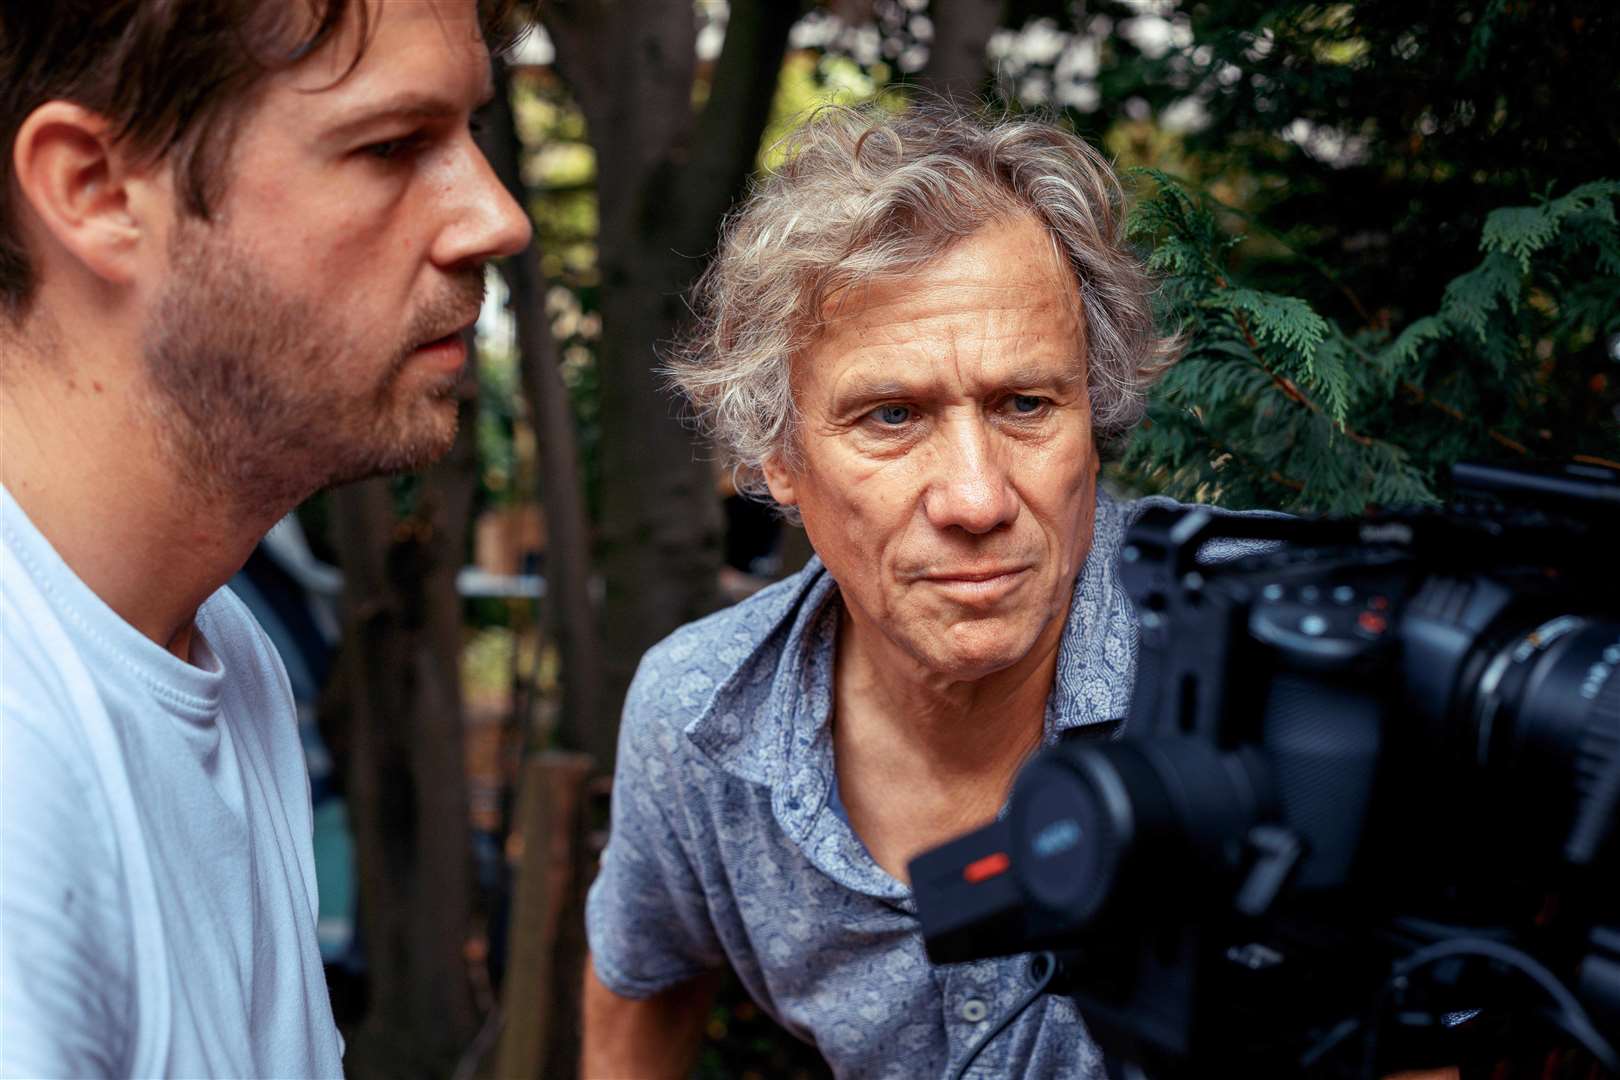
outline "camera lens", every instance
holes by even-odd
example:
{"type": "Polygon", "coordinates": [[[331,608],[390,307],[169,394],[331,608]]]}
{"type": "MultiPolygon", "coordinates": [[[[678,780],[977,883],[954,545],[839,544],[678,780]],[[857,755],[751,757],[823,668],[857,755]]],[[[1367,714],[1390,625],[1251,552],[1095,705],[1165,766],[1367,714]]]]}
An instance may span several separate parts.
{"type": "Polygon", "coordinates": [[[1035,761],[1020,779],[1012,810],[1016,866],[1026,893],[1037,905],[1085,921],[1094,916],[1111,893],[1121,852],[1129,846],[1133,826],[1132,801],[1123,779],[1107,755],[1090,750],[1074,755],[1058,753],[1035,761]]]}
{"type": "Polygon", "coordinates": [[[1021,775],[1010,804],[1013,862],[1026,897],[1034,904],[1069,921],[1084,924],[1116,904],[1131,908],[1184,901],[1188,889],[1200,889],[1231,871],[1249,829],[1269,814],[1269,780],[1247,756],[1223,753],[1208,741],[1183,738],[1163,740],[1127,740],[1107,745],[1060,746],[1034,759],[1021,775]]]}
{"type": "Polygon", "coordinates": [[[1484,665],[1467,704],[1478,763],[1487,767],[1509,765],[1520,755],[1567,757],[1593,720],[1599,698],[1620,665],[1620,624],[1596,622],[1575,615],[1563,615],[1511,634],[1484,665]]]}
{"type": "Polygon", "coordinates": [[[1473,686],[1463,697],[1464,736],[1471,740],[1470,756],[1490,773],[1511,781],[1527,795],[1526,805],[1542,809],[1540,818],[1557,822],[1574,822],[1564,854],[1575,864],[1589,863],[1611,828],[1620,786],[1620,623],[1564,614],[1515,631],[1485,661],[1473,686]]]}

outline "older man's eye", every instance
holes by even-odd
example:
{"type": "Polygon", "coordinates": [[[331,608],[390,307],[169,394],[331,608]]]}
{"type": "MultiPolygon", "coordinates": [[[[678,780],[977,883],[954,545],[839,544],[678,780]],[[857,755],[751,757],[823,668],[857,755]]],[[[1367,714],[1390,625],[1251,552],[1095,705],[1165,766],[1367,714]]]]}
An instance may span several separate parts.
{"type": "Polygon", "coordinates": [[[884,405],[875,409],[871,415],[881,424],[887,426],[900,426],[912,419],[914,415],[913,411],[909,406],[901,405],[884,405]]]}
{"type": "Polygon", "coordinates": [[[1031,395],[1013,395],[1007,401],[1007,408],[1015,414],[1026,416],[1034,415],[1042,411],[1048,404],[1047,398],[1031,395]]]}

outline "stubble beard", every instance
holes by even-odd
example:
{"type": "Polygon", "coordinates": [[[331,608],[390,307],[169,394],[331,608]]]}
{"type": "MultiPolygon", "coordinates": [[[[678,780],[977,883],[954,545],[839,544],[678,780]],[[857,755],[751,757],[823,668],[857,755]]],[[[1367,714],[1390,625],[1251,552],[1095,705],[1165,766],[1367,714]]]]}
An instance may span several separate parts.
{"type": "Polygon", "coordinates": [[[151,410],[161,442],[176,466],[208,500],[258,514],[284,512],[320,489],[368,477],[417,469],[446,454],[457,434],[458,376],[446,375],[429,384],[404,378],[412,349],[476,309],[484,291],[480,271],[453,278],[450,290],[415,311],[402,338],[391,347],[363,339],[345,325],[341,300],[320,303],[291,293],[258,270],[255,258],[215,232],[222,226],[183,221],[171,246],[171,272],[142,341],[151,410]]]}

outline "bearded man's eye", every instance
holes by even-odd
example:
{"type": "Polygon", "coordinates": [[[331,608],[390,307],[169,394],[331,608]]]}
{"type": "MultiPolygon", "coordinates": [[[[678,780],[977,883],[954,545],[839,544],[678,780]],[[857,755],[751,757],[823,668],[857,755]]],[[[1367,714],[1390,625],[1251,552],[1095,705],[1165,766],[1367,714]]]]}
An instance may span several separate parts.
{"type": "Polygon", "coordinates": [[[393,161],[410,153],[418,144],[420,140],[418,136],[413,134],[377,142],[364,147],[364,153],[380,161],[393,161]]]}

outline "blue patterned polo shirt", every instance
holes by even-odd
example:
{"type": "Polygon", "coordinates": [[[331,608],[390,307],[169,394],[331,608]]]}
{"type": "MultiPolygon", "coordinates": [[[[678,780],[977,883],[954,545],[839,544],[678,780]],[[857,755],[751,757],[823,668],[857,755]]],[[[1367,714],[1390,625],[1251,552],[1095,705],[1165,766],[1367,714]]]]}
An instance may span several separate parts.
{"type": "MultiPolygon", "coordinates": [[[[628,694],[620,735],[610,837],[586,911],[590,946],[600,981],[622,997],[643,998],[730,964],[759,1006],[792,1033],[814,1044],[839,1077],[910,1078],[948,1076],[978,1037],[1030,990],[1027,956],[935,967],[925,956],[910,888],[877,866],[836,805],[831,719],[833,656],[841,607],[835,582],[814,558],[801,572],[732,607],[681,629],[646,653],[628,694]]],[[[1131,698],[1138,640],[1134,611],[1115,571],[1125,529],[1146,506],[1169,500],[1118,501],[1099,490],[1092,545],[1074,594],[1044,723],[1048,745],[1066,728],[1124,719],[1131,698]]],[[[1103,1077],[1102,1061],[1070,998],[1048,993],[1033,1003],[976,1058],[970,1076],[1103,1077]]]]}

